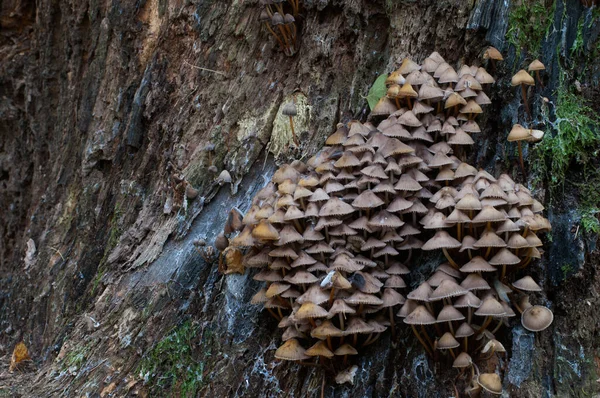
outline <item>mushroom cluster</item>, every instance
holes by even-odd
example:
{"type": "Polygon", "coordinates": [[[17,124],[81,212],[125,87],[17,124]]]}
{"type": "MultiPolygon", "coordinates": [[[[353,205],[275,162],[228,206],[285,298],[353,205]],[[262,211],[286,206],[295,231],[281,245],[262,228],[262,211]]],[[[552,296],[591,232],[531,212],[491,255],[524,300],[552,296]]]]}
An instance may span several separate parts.
{"type": "Polygon", "coordinates": [[[338,124],[337,129],[326,141],[324,148],[306,162],[295,161],[278,169],[269,184],[258,192],[243,220],[243,231],[231,240],[230,247],[245,251],[242,261],[245,268],[259,268],[253,279],[265,282],[265,286],[252,298],[252,303],[263,305],[279,323],[285,341],[275,354],[276,358],[295,361],[314,360],[338,371],[346,366],[347,358],[372,343],[388,328],[394,333],[397,315],[410,325],[426,351],[436,359],[442,352],[455,357],[454,350],[465,344],[459,357],[472,363],[468,354],[481,349],[480,334],[492,342],[493,331],[486,331],[494,318],[496,330],[511,311],[510,302],[520,311],[529,311],[527,298],[526,278],[515,281],[512,277],[542,253],[536,233],[550,229],[549,223],[539,214],[543,209],[527,189],[504,175],[497,179],[465,162],[467,150],[474,142],[472,135],[481,131],[475,119],[491,101],[482,89],[495,81],[482,67],[464,65],[456,71],[435,51],[420,65],[407,58],[386,80],[387,93],[374,108],[367,123],[353,120],[348,125],[338,124]],[[400,292],[407,286],[403,278],[410,273],[417,249],[443,251],[449,262],[439,266],[436,273],[405,298],[400,292]],[[517,293],[505,284],[514,280],[513,285],[517,293]]]}
{"type": "Polygon", "coordinates": [[[293,56],[297,51],[297,43],[298,29],[296,25],[296,19],[299,9],[299,0],[260,0],[259,3],[263,8],[259,16],[259,21],[263,23],[272,36],[274,36],[284,53],[288,56],[293,56]],[[285,12],[284,7],[284,3],[288,3],[290,13],[285,12]]]}

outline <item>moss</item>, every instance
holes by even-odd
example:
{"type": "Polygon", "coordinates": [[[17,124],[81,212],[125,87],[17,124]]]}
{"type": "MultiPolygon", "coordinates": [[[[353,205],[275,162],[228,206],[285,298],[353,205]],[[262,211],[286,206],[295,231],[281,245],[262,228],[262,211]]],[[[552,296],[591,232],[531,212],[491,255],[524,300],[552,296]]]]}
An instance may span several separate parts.
{"type": "MultiPolygon", "coordinates": [[[[162,396],[181,397],[196,396],[204,383],[204,371],[205,365],[204,361],[198,361],[194,358],[192,348],[198,334],[198,327],[189,320],[170,332],[145,355],[138,368],[139,374],[149,386],[150,390],[162,396]]],[[[211,353],[204,351],[202,355],[203,359],[211,353]]]]}
{"type": "Polygon", "coordinates": [[[554,121],[547,120],[548,124],[548,130],[541,143],[534,148],[534,157],[538,159],[534,163],[536,171],[548,180],[551,188],[555,190],[563,187],[565,182],[565,175],[569,166],[574,162],[585,169],[591,159],[595,159],[598,155],[600,143],[600,135],[597,129],[600,124],[600,117],[587,104],[584,98],[570,91],[565,82],[566,78],[563,72],[561,82],[556,94],[555,114],[556,116],[554,121]]]}
{"type": "Polygon", "coordinates": [[[541,47],[541,43],[543,39],[548,33],[552,24],[552,20],[555,8],[555,1],[551,2],[544,0],[523,0],[512,9],[509,15],[508,29],[506,35],[507,41],[513,45],[519,50],[525,50],[534,56],[538,55],[541,47]]]}

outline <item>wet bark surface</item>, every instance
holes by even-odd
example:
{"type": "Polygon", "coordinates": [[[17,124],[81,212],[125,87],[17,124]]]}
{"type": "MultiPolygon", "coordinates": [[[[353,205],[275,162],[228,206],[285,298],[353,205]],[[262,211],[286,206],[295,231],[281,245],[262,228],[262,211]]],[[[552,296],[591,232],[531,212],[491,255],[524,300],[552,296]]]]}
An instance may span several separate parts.
{"type": "MultiPolygon", "coordinates": [[[[261,10],[257,1],[142,0],[133,2],[105,1],[11,0],[0,3],[0,352],[6,361],[16,343],[23,340],[30,349],[34,366],[16,375],[0,369],[0,396],[180,396],[185,392],[180,379],[160,389],[144,381],[140,365],[155,352],[156,345],[188,321],[197,331],[188,344],[195,365],[202,364],[197,389],[198,396],[320,396],[322,375],[319,370],[273,360],[273,354],[281,339],[275,321],[248,302],[259,286],[249,275],[220,275],[216,257],[204,259],[191,242],[201,238],[212,244],[232,206],[246,212],[253,194],[266,184],[279,163],[315,154],[338,122],[367,116],[366,94],[378,74],[393,70],[406,55],[420,61],[435,49],[450,63],[479,63],[484,49],[491,43],[507,55],[495,74],[499,78],[490,96],[494,103],[469,161],[491,172],[507,172],[523,182],[513,150],[505,143],[507,133],[525,112],[509,83],[511,74],[532,60],[505,41],[511,2],[477,1],[304,1],[298,21],[299,52],[287,58],[257,19],[261,10]],[[293,99],[302,106],[298,132],[301,148],[292,148],[290,132],[281,121],[280,106],[293,99]],[[231,172],[233,183],[220,184],[216,177],[222,169],[231,172]],[[187,184],[200,191],[194,200],[184,195],[187,184]],[[215,143],[215,152],[202,151],[207,142],[215,143]],[[219,172],[208,170],[212,161],[219,172]]],[[[579,232],[578,193],[566,190],[563,199],[546,210],[553,225],[552,241],[546,241],[544,258],[531,267],[547,293],[539,301],[555,310],[554,325],[535,336],[514,323],[504,338],[508,343],[503,386],[510,397],[590,396],[598,392],[600,280],[595,238],[579,232]]],[[[387,334],[355,362],[359,368],[353,387],[327,384],[325,397],[395,396],[424,397],[452,395],[453,373],[430,362],[405,327],[393,341],[387,334]]],[[[578,20],[586,20],[583,41],[590,49],[597,45],[600,24],[580,2],[556,2],[552,28],[542,42],[541,59],[548,67],[545,90],[531,90],[534,117],[539,117],[541,96],[554,100],[561,68],[569,64],[578,74],[583,96],[598,110],[600,64],[594,59],[584,66],[568,52],[578,38],[578,20]]],[[[439,258],[420,257],[421,267],[409,278],[414,286],[438,264],[439,258]]],[[[538,185],[535,196],[546,205],[550,200],[544,185],[538,185]]],[[[567,178],[577,180],[580,170],[570,168],[567,178]]]]}

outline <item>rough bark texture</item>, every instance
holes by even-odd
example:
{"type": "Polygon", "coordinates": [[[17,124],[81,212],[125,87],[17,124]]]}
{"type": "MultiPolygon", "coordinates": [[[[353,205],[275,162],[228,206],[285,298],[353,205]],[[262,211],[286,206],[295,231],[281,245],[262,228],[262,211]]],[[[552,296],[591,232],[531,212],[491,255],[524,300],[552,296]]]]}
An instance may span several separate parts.
{"type": "MultiPolygon", "coordinates": [[[[519,174],[514,149],[505,143],[507,133],[523,109],[510,83],[511,74],[532,60],[505,41],[511,2],[328,0],[304,1],[299,21],[300,51],[293,57],[285,57],[258,21],[258,1],[139,0],[129,1],[8,0],[0,3],[0,342],[0,354],[8,358],[15,344],[23,339],[32,353],[35,370],[16,374],[0,373],[0,396],[125,396],[129,395],[180,396],[186,388],[181,378],[158,388],[155,380],[145,383],[139,372],[149,360],[167,361],[155,347],[188,320],[198,333],[180,345],[189,345],[194,365],[201,365],[200,377],[193,386],[199,396],[319,396],[322,374],[314,369],[273,361],[280,335],[275,322],[248,302],[258,285],[247,276],[218,274],[215,260],[207,262],[195,250],[191,241],[201,238],[212,244],[232,206],[247,210],[251,196],[269,180],[277,162],[312,154],[319,148],[338,122],[367,116],[365,96],[378,74],[392,70],[406,55],[420,61],[435,49],[450,62],[479,62],[483,50],[491,43],[506,54],[493,93],[494,107],[477,142],[472,161],[490,171],[519,174]],[[302,148],[290,150],[290,133],[279,118],[279,106],[293,97],[302,106],[298,132],[302,148]],[[208,169],[208,154],[201,150],[209,140],[217,146],[212,158],[219,170],[230,170],[233,183],[220,186],[208,169]],[[195,200],[186,200],[178,175],[201,192],[195,200]],[[36,249],[25,256],[30,238],[36,249]]],[[[555,229],[543,260],[532,267],[548,293],[544,301],[556,311],[553,327],[534,336],[517,325],[504,338],[512,342],[505,366],[504,389],[511,397],[589,396],[598,391],[600,278],[594,238],[578,232],[577,192],[566,191],[564,203],[554,202],[548,213],[555,229]]],[[[415,397],[450,396],[453,372],[442,371],[429,361],[405,327],[394,342],[388,334],[360,359],[354,387],[326,385],[326,397],[406,396],[415,397]]],[[[555,7],[552,27],[542,43],[541,59],[548,67],[545,90],[531,94],[534,109],[540,109],[541,94],[553,100],[560,69],[567,62],[579,76],[584,96],[598,103],[597,83],[600,67],[597,58],[585,66],[569,52],[578,36],[578,20],[585,19],[584,44],[590,48],[597,46],[599,23],[578,1],[558,2],[555,7]]],[[[422,258],[421,275],[427,277],[438,258],[422,258]]],[[[543,186],[535,194],[549,202],[543,186]]],[[[567,178],[577,178],[577,170],[570,169],[567,178]]],[[[419,275],[411,275],[411,283],[419,283],[419,275]]]]}

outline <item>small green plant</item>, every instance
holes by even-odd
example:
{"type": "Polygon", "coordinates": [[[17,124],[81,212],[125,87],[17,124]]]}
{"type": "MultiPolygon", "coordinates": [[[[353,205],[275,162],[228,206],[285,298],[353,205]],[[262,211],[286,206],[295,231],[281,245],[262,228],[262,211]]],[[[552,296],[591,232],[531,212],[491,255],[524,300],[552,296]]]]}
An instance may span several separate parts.
{"type": "Polygon", "coordinates": [[[195,396],[202,386],[203,382],[204,363],[196,361],[192,354],[192,341],[196,338],[198,331],[198,326],[187,321],[167,334],[151,351],[144,356],[138,369],[140,375],[150,386],[151,390],[160,390],[163,397],[170,388],[170,396],[179,396],[184,397],[195,396]]]}
{"type": "Polygon", "coordinates": [[[564,264],[561,268],[563,279],[567,279],[568,276],[573,273],[574,269],[573,268],[570,264],[564,264]]]}
{"type": "Polygon", "coordinates": [[[526,50],[532,55],[537,56],[540,49],[542,40],[548,33],[551,26],[555,7],[555,0],[550,5],[548,1],[542,0],[523,0],[519,5],[515,6],[509,15],[508,29],[506,35],[508,42],[514,45],[518,50],[522,49],[526,50]]]}
{"type": "Polygon", "coordinates": [[[536,169],[547,177],[552,189],[562,188],[565,181],[565,175],[571,163],[575,162],[584,168],[584,175],[586,175],[585,168],[589,160],[597,157],[600,150],[600,133],[598,129],[600,118],[586,103],[585,99],[571,92],[566,86],[563,75],[560,86],[557,92],[556,106],[555,108],[556,118],[553,122],[548,120],[550,131],[545,136],[542,142],[534,150],[537,154],[536,169]]]}

